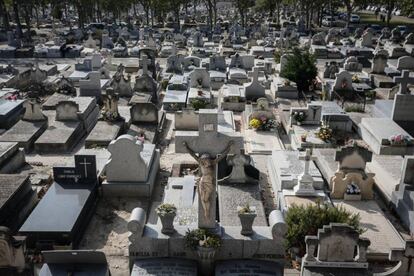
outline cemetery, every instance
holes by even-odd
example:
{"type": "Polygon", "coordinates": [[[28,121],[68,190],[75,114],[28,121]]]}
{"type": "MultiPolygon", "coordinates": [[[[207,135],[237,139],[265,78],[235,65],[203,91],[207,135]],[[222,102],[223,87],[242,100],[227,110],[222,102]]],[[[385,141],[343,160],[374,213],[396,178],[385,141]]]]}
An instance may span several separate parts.
{"type": "Polygon", "coordinates": [[[152,1],[112,0],[42,1],[0,0],[0,276],[52,276],[69,275],[158,276],[162,275],[189,276],[317,276],[375,275],[414,276],[414,75],[414,8],[410,0],[384,1],[326,1],[170,0],[152,1]]]}

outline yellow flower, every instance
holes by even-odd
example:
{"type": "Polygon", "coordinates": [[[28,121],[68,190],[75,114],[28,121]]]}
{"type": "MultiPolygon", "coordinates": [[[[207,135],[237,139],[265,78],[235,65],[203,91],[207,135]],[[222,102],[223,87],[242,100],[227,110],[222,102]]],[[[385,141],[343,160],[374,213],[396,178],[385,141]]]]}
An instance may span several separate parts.
{"type": "Polygon", "coordinates": [[[254,118],[250,120],[249,125],[251,127],[255,129],[259,128],[262,124],[262,122],[258,119],[254,118]]]}

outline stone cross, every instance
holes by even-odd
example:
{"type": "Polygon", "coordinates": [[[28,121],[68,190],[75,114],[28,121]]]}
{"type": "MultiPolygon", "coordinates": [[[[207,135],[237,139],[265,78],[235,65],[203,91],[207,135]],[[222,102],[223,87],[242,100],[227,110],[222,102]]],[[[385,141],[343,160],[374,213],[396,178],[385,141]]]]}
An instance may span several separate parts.
{"type": "Polygon", "coordinates": [[[176,131],[176,153],[189,153],[198,161],[202,174],[201,184],[198,185],[199,199],[199,207],[198,224],[199,228],[216,228],[216,199],[215,186],[216,182],[215,175],[216,165],[220,159],[225,157],[228,153],[238,153],[243,146],[243,137],[236,134],[221,133],[218,129],[218,111],[210,109],[201,109],[199,112],[199,129],[198,133],[186,131],[176,131]]]}
{"type": "Polygon", "coordinates": [[[317,160],[315,159],[317,158],[312,156],[312,150],[310,149],[306,149],[306,153],[305,155],[299,156],[299,160],[301,160],[305,161],[305,164],[304,173],[298,177],[298,183],[294,188],[294,190],[295,194],[300,195],[312,195],[316,192],[315,191],[313,187],[313,183],[314,181],[312,176],[309,172],[310,166],[310,162],[313,160],[317,160]]]}
{"type": "Polygon", "coordinates": [[[85,159],[84,157],[83,162],[78,163],[81,165],[83,165],[84,169],[85,178],[88,178],[88,169],[87,171],[88,165],[91,165],[92,163],[86,161],[86,157],[85,159]]]}
{"type": "Polygon", "coordinates": [[[142,60],[142,67],[143,71],[142,75],[148,74],[148,65],[147,56],[145,55],[143,55],[142,60]]]}
{"type": "Polygon", "coordinates": [[[253,70],[253,82],[258,82],[259,69],[258,67],[254,67],[253,70]]]}
{"type": "Polygon", "coordinates": [[[410,84],[414,84],[414,77],[410,77],[410,71],[408,70],[403,70],[401,76],[393,78],[394,83],[398,83],[400,84],[399,89],[399,94],[408,94],[409,92],[408,85],[410,84]]]}
{"type": "Polygon", "coordinates": [[[304,160],[305,162],[304,176],[305,175],[310,175],[309,173],[310,161],[312,160],[316,160],[316,157],[312,156],[312,150],[308,148],[306,151],[305,155],[299,156],[299,160],[304,160]]]}

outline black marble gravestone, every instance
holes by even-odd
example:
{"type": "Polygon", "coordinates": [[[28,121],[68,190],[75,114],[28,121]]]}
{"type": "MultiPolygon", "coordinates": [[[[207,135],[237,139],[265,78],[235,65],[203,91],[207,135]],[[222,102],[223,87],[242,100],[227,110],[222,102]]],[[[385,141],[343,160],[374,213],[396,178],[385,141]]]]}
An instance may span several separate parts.
{"type": "Polygon", "coordinates": [[[93,155],[75,155],[75,167],[53,167],[54,178],[54,182],[20,229],[20,233],[27,236],[27,244],[29,248],[52,249],[56,245],[63,245],[72,248],[76,248],[91,217],[94,211],[97,199],[97,191],[98,183],[96,165],[96,157],[93,155]]]}

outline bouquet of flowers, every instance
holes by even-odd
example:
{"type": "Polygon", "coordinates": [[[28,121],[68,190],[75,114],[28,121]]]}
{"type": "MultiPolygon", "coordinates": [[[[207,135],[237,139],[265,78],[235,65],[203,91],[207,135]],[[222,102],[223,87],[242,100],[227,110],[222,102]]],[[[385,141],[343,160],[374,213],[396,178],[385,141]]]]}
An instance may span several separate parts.
{"type": "Polygon", "coordinates": [[[409,136],[407,136],[403,134],[400,134],[396,135],[392,135],[389,139],[391,145],[405,145],[409,144],[410,141],[409,136]]]}
{"type": "Polygon", "coordinates": [[[251,127],[257,130],[265,131],[269,131],[277,127],[277,123],[276,120],[272,119],[269,119],[265,116],[261,116],[258,118],[254,118],[250,120],[249,125],[251,127]]]}
{"type": "Polygon", "coordinates": [[[350,183],[352,184],[347,185],[346,193],[349,194],[353,194],[357,195],[361,192],[359,187],[354,183],[350,183]]]}
{"type": "Polygon", "coordinates": [[[254,118],[250,120],[249,125],[251,127],[255,129],[259,129],[261,127],[262,123],[259,119],[255,118],[254,118]]]}
{"type": "Polygon", "coordinates": [[[326,142],[330,140],[332,138],[332,134],[333,132],[331,128],[329,126],[323,125],[319,130],[317,134],[316,133],[317,137],[326,142]]]}
{"type": "Polygon", "coordinates": [[[304,121],[306,117],[305,113],[300,111],[301,112],[295,111],[292,115],[295,121],[300,124],[300,123],[304,121]]]}
{"type": "Polygon", "coordinates": [[[358,75],[354,74],[352,77],[352,82],[355,83],[360,83],[360,77],[359,79],[358,75]]]}

